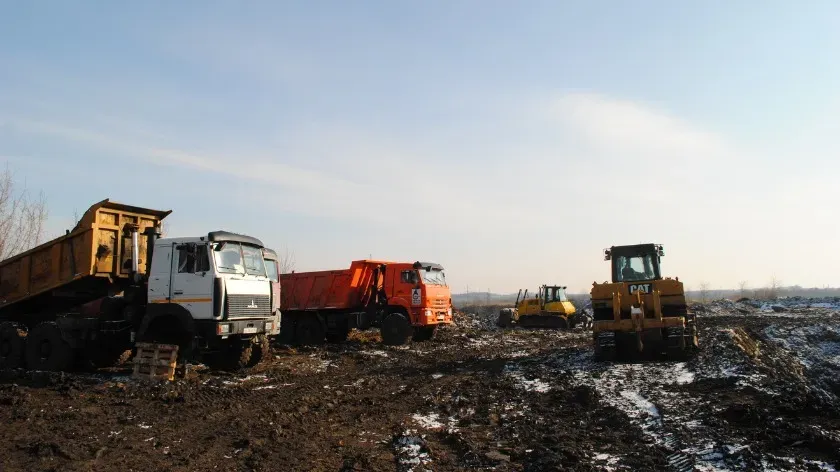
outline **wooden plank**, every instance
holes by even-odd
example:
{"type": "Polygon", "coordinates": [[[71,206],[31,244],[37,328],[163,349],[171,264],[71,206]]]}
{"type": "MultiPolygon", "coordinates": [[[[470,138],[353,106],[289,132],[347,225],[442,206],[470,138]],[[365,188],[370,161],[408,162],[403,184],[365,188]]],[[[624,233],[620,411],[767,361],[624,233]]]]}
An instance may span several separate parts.
{"type": "Polygon", "coordinates": [[[133,377],[154,380],[174,380],[175,371],[177,363],[177,355],[178,345],[143,343],[136,343],[137,352],[134,361],[133,377]]]}

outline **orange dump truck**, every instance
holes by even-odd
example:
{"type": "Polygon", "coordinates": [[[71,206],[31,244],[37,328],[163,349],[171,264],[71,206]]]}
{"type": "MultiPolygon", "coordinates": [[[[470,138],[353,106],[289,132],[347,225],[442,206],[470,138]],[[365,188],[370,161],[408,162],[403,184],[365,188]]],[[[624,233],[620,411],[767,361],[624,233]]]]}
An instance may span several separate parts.
{"type": "Polygon", "coordinates": [[[343,342],[352,328],[365,329],[379,326],[384,344],[397,345],[405,344],[408,340],[423,341],[433,338],[438,325],[452,323],[451,293],[446,283],[442,265],[424,262],[404,263],[367,260],[352,261],[350,269],[284,274],[280,276],[282,294],[280,339],[287,344],[319,344],[325,342],[343,342]]]}

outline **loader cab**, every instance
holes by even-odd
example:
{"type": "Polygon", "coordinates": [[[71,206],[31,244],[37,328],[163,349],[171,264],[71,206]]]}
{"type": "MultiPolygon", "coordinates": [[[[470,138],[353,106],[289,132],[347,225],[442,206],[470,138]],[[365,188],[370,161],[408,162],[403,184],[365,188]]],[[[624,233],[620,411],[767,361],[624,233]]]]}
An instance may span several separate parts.
{"type": "Polygon", "coordinates": [[[555,302],[563,302],[568,300],[566,293],[566,287],[562,286],[544,286],[540,288],[542,292],[542,297],[544,304],[547,304],[555,302]]]}
{"type": "Polygon", "coordinates": [[[615,246],[605,250],[605,260],[612,260],[612,281],[616,283],[661,280],[661,257],[665,255],[662,245],[656,244],[642,244],[629,246],[615,246]]]}

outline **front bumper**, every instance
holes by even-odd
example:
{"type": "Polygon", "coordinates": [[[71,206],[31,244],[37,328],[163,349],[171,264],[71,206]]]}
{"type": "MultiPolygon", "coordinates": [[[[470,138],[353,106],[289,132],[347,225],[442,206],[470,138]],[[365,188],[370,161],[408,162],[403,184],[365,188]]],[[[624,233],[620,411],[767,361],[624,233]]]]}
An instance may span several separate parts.
{"type": "Polygon", "coordinates": [[[205,321],[196,324],[199,336],[208,339],[216,338],[225,339],[232,336],[239,337],[245,337],[262,334],[267,335],[275,335],[279,330],[279,322],[274,318],[269,319],[255,319],[233,320],[205,321]]]}
{"type": "Polygon", "coordinates": [[[436,308],[421,308],[413,310],[414,326],[426,326],[442,324],[452,324],[452,312],[451,308],[444,309],[436,308]]]}

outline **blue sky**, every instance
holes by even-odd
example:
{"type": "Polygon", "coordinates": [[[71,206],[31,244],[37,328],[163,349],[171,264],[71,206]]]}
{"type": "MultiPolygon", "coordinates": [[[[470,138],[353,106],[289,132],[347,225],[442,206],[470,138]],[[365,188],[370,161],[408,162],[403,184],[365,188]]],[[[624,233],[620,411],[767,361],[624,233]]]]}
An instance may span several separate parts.
{"type": "Polygon", "coordinates": [[[758,288],[775,276],[785,283],[810,286],[839,285],[840,254],[836,251],[840,120],[840,2],[642,2],[476,1],[438,2],[200,2],[0,2],[0,155],[31,188],[44,191],[50,204],[50,236],[60,234],[76,212],[103,198],[175,211],[169,218],[170,235],[184,236],[221,228],[253,234],[275,248],[294,250],[298,270],[336,268],[363,257],[441,262],[454,289],[510,291],[543,283],[562,283],[579,292],[609,275],[600,251],[609,245],[653,241],[666,244],[665,273],[678,276],[690,286],[732,287],[742,280],[758,288]]]}

